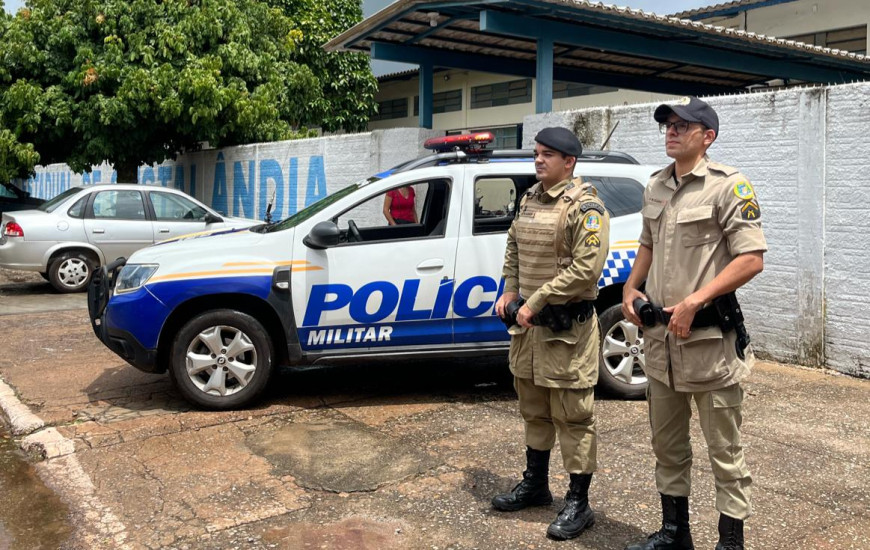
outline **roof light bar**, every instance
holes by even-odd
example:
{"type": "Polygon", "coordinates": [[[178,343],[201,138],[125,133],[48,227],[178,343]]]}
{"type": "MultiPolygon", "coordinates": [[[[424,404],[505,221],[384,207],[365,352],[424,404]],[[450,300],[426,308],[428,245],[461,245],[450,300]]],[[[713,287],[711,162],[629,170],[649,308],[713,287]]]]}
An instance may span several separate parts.
{"type": "Polygon", "coordinates": [[[490,132],[476,132],[478,133],[463,134],[427,139],[424,143],[424,148],[440,152],[457,150],[470,151],[477,151],[485,149],[486,145],[494,140],[494,135],[490,132]]]}

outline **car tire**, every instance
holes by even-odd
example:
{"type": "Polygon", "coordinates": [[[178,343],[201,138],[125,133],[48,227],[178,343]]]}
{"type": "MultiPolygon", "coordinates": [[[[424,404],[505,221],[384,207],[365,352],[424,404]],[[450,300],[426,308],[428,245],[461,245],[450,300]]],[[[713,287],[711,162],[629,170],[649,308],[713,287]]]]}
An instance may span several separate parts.
{"type": "Polygon", "coordinates": [[[185,399],[202,408],[214,410],[225,410],[243,407],[256,399],[265,388],[271,375],[273,360],[272,341],[262,325],[250,315],[236,310],[222,309],[211,311],[198,315],[186,323],[177,334],[170,351],[170,374],[175,384],[185,399]]]}
{"type": "Polygon", "coordinates": [[[613,396],[628,399],[644,397],[648,381],[642,369],[644,359],[642,330],[625,319],[621,310],[621,304],[616,304],[606,309],[599,317],[599,323],[601,334],[601,343],[599,357],[599,386],[607,393],[613,396]]]}
{"type": "Polygon", "coordinates": [[[49,272],[39,272],[40,276],[45,280],[50,282],[50,277],[48,273],[49,272]]]}
{"type": "Polygon", "coordinates": [[[85,291],[96,267],[96,262],[89,255],[79,252],[68,252],[60,255],[49,265],[48,280],[59,293],[73,293],[85,291]]]}

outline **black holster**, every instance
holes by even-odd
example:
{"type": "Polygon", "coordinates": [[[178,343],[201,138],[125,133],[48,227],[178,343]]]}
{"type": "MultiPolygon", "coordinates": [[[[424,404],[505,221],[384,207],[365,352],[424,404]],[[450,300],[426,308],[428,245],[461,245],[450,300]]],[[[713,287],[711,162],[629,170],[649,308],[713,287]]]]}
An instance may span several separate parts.
{"type": "MultiPolygon", "coordinates": [[[[544,326],[556,332],[570,329],[576,319],[580,324],[591,317],[594,312],[594,307],[592,301],[581,301],[562,305],[555,305],[547,304],[532,319],[532,324],[538,326],[544,326]]],[[[516,324],[517,311],[526,303],[524,299],[520,298],[505,305],[505,317],[501,318],[508,329],[516,324]]]]}
{"type": "MultiPolygon", "coordinates": [[[[750,342],[750,337],[744,324],[744,318],[735,293],[731,292],[714,299],[712,305],[699,310],[693,319],[692,328],[704,328],[718,325],[724,334],[732,330],[736,331],[737,338],[735,343],[736,353],[741,360],[745,358],[745,350],[750,342]]],[[[640,298],[636,298],[633,303],[634,310],[644,326],[650,327],[659,324],[668,325],[671,315],[662,308],[640,298]]]]}

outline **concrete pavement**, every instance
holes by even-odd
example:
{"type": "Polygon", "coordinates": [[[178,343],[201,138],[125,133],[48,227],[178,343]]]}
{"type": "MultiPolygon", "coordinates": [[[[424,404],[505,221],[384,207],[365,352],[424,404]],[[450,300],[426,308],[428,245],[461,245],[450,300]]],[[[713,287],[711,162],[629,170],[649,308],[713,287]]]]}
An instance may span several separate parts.
{"type": "MultiPolygon", "coordinates": [[[[660,522],[645,402],[599,399],[596,408],[600,436],[599,467],[590,492],[597,519],[595,527],[570,543],[547,540],[545,530],[561,505],[568,480],[555,451],[551,465],[551,487],[557,498],[554,505],[506,515],[490,509],[491,495],[511,488],[523,466],[522,429],[507,367],[498,361],[419,362],[355,365],[299,372],[279,371],[265,400],[252,410],[216,413],[193,410],[172,388],[167,377],[139,373],[104,348],[92,334],[85,309],[79,308],[43,313],[8,313],[0,333],[0,376],[24,405],[47,425],[34,432],[54,443],[33,446],[50,454],[36,465],[41,477],[69,504],[76,529],[65,548],[275,548],[398,549],[545,548],[618,549],[656,529],[660,522]]],[[[870,540],[870,381],[763,361],[747,386],[745,445],[754,480],[755,516],[747,522],[747,549],[868,549],[870,540]]],[[[692,521],[696,547],[712,549],[716,539],[713,481],[699,428],[694,422],[692,521]]]]}

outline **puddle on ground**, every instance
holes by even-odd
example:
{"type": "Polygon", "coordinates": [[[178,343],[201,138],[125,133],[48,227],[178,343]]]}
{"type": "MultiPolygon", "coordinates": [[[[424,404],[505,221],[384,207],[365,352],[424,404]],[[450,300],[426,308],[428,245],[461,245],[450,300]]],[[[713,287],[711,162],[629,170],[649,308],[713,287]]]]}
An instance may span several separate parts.
{"type": "Polygon", "coordinates": [[[68,519],[68,509],[55,493],[46,487],[39,478],[34,468],[25,458],[5,427],[0,421],[0,550],[45,550],[61,548],[72,532],[68,519]]]}

